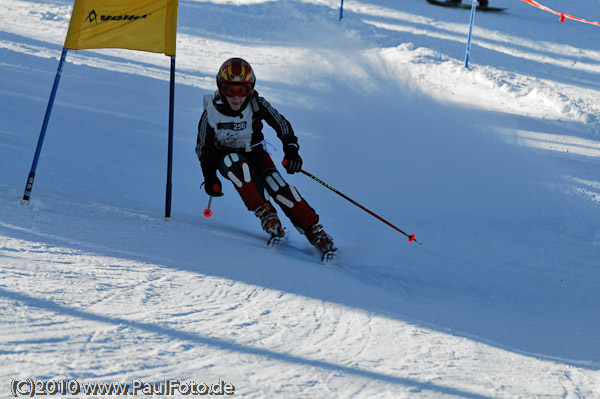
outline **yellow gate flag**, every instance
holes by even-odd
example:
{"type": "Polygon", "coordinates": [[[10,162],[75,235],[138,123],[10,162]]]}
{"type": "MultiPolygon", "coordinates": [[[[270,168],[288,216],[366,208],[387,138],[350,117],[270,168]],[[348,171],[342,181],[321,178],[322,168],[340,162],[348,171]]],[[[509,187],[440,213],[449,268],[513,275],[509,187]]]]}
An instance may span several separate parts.
{"type": "Polygon", "coordinates": [[[163,53],[168,56],[175,56],[176,50],[177,11],[178,0],[75,0],[72,14],[64,46],[67,49],[83,49],[118,48],[163,53]]]}

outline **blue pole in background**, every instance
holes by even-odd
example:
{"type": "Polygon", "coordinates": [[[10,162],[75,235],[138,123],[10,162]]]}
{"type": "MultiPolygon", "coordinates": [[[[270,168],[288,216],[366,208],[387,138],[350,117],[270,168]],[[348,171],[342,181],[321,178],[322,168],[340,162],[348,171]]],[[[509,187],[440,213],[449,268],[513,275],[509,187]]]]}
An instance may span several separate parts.
{"type": "Polygon", "coordinates": [[[474,21],[475,12],[476,6],[476,1],[478,0],[473,0],[472,5],[470,17],[469,28],[465,56],[465,68],[468,68],[469,56],[471,39],[472,33],[472,29],[474,21]]]}
{"type": "Polygon", "coordinates": [[[342,20],[343,16],[343,0],[341,0],[340,11],[339,21],[340,20],[342,20]]]}
{"type": "Polygon", "coordinates": [[[21,204],[24,205],[28,205],[37,167],[50,116],[52,109],[61,75],[63,66],[68,49],[63,48],[51,93],[41,130],[30,172],[28,177],[24,194],[21,204]]]}

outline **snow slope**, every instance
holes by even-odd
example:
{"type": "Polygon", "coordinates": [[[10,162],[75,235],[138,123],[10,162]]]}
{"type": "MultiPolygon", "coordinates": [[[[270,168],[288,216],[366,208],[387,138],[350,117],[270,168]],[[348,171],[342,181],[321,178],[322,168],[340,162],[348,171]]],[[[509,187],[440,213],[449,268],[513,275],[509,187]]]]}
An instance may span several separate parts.
{"type": "MultiPolygon", "coordinates": [[[[65,0],[0,0],[0,198],[0,397],[11,397],[11,381],[21,379],[159,383],[167,379],[212,384],[222,380],[235,386],[234,398],[600,398],[600,71],[599,27],[559,19],[517,0],[496,0],[493,5],[509,8],[505,14],[476,14],[469,70],[463,67],[469,12],[430,6],[423,0],[346,0],[343,20],[338,22],[338,0],[179,0],[172,222],[164,223],[169,59],[163,55],[117,50],[68,52],[29,207],[20,203],[67,28],[72,2],[65,0]],[[301,174],[286,177],[318,212],[343,254],[337,266],[324,267],[306,240],[284,219],[291,240],[283,247],[269,252],[257,220],[245,209],[232,187],[225,181],[225,196],[213,201],[213,218],[202,217],[208,198],[198,188],[203,179],[194,151],[202,95],[213,92],[216,68],[230,56],[242,56],[252,63],[258,78],[257,88],[291,121],[299,137],[305,169],[417,237],[419,246],[301,174]]],[[[594,21],[600,20],[600,0],[542,1],[547,7],[594,21]]]]}

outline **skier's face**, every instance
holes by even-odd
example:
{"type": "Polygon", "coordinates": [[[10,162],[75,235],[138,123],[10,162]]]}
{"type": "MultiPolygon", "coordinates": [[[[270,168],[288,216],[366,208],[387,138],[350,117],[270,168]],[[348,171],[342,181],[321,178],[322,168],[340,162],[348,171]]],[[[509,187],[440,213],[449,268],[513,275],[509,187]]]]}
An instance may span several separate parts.
{"type": "Polygon", "coordinates": [[[229,104],[229,105],[233,111],[239,111],[241,108],[246,99],[246,96],[242,97],[237,96],[231,97],[227,96],[226,98],[229,104]]]}
{"type": "Polygon", "coordinates": [[[235,84],[223,83],[220,88],[221,94],[225,96],[230,106],[233,111],[239,111],[246,99],[253,91],[251,83],[243,83],[235,84]]]}

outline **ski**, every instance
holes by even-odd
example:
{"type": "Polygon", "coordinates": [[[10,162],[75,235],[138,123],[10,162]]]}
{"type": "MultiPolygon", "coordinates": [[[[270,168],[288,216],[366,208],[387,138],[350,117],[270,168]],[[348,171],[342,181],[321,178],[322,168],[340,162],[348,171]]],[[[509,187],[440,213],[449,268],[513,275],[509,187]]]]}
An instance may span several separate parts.
{"type": "Polygon", "coordinates": [[[267,247],[269,248],[273,248],[279,245],[287,240],[287,237],[284,235],[279,235],[275,234],[270,237],[269,238],[267,242],[267,247]]]}
{"type": "MultiPolygon", "coordinates": [[[[452,2],[436,0],[427,0],[428,3],[439,6],[453,8],[468,9],[469,11],[472,7],[472,4],[452,3],[452,2]]],[[[501,12],[507,9],[506,8],[492,7],[488,7],[476,6],[477,11],[492,12],[501,12]]]]}
{"type": "MultiPolygon", "coordinates": [[[[321,256],[321,263],[325,265],[329,265],[335,262],[339,257],[339,253],[337,248],[333,248],[322,253],[321,256]]],[[[287,236],[283,235],[284,236],[278,235],[272,235],[267,241],[267,246],[270,250],[276,247],[287,241],[287,236]]]]}
{"type": "Polygon", "coordinates": [[[322,255],[321,258],[321,262],[325,265],[329,265],[335,262],[339,257],[338,249],[337,248],[333,248],[333,249],[325,251],[322,255]]]}

